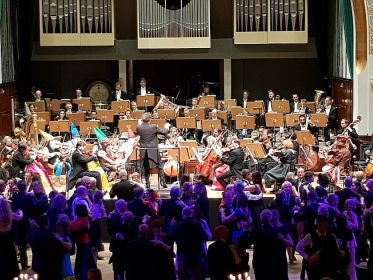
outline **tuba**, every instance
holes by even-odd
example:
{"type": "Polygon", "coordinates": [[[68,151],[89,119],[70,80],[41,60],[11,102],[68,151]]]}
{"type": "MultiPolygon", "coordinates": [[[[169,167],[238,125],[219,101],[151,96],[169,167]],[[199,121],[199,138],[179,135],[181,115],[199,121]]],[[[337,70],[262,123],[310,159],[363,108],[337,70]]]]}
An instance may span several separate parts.
{"type": "Polygon", "coordinates": [[[321,112],[323,110],[325,97],[326,92],[321,90],[316,89],[315,92],[314,96],[314,100],[316,107],[316,112],[321,112]]]}

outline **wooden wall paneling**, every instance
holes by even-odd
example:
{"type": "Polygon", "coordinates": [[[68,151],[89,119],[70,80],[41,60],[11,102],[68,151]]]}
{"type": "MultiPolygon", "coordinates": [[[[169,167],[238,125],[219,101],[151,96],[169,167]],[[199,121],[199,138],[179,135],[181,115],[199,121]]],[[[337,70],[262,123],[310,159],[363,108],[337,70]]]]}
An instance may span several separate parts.
{"type": "Polygon", "coordinates": [[[334,101],[334,106],[338,107],[338,120],[339,122],[342,118],[346,118],[350,121],[354,121],[352,120],[353,114],[353,84],[352,80],[342,79],[336,78],[332,80],[332,97],[334,101]]]}
{"type": "Polygon", "coordinates": [[[13,84],[2,84],[4,85],[0,85],[0,136],[11,135],[12,133],[12,119],[11,102],[11,98],[15,92],[16,90],[15,85],[13,84]]]}

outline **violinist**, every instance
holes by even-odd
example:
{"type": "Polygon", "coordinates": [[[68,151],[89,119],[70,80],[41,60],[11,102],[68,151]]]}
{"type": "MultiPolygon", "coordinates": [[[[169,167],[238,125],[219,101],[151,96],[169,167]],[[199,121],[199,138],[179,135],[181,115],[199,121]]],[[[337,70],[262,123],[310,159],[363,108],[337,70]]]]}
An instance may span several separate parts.
{"type": "Polygon", "coordinates": [[[291,165],[296,158],[296,152],[293,148],[293,144],[291,140],[287,139],[282,142],[282,148],[276,151],[279,155],[279,160],[276,166],[275,166],[269,170],[264,173],[263,178],[267,187],[270,187],[272,183],[276,181],[277,180],[285,179],[287,173],[290,171],[291,165]]]}
{"type": "Polygon", "coordinates": [[[259,170],[263,175],[268,169],[268,167],[273,166],[277,163],[273,156],[271,156],[272,154],[272,142],[270,138],[269,139],[268,131],[267,129],[263,129],[261,139],[260,137],[259,142],[263,144],[263,147],[265,152],[267,156],[265,158],[261,159],[258,160],[258,166],[259,170]]]}
{"type": "Polygon", "coordinates": [[[67,121],[69,120],[66,115],[66,111],[64,109],[60,109],[58,117],[57,115],[54,120],[57,121],[67,121]]]}
{"type": "Polygon", "coordinates": [[[73,152],[72,157],[72,172],[69,178],[68,179],[68,189],[71,190],[75,185],[76,181],[84,176],[94,177],[96,179],[97,185],[100,189],[101,185],[101,176],[99,172],[95,171],[88,171],[88,169],[87,164],[92,161],[96,161],[98,160],[96,156],[91,156],[87,158],[86,158],[82,155],[88,153],[85,149],[86,143],[83,141],[79,141],[76,145],[76,150],[73,152]]]}
{"type": "Polygon", "coordinates": [[[171,127],[170,130],[169,137],[170,138],[166,139],[166,145],[170,145],[176,147],[179,145],[179,142],[184,140],[180,135],[179,130],[175,127],[171,127]]]}
{"type": "Polygon", "coordinates": [[[233,140],[231,144],[227,150],[225,151],[228,153],[227,156],[223,156],[221,159],[221,162],[226,164],[229,166],[230,170],[216,177],[217,181],[225,188],[229,181],[226,180],[228,180],[233,176],[238,177],[236,178],[242,179],[242,174],[241,176],[243,162],[244,162],[245,155],[243,150],[240,146],[240,140],[233,140]]]}

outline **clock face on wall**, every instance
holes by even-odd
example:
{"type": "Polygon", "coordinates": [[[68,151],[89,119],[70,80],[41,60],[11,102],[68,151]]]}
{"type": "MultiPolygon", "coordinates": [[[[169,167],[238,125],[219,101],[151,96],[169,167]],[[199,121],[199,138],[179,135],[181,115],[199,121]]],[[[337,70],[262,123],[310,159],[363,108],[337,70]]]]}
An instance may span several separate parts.
{"type": "Polygon", "coordinates": [[[95,81],[88,86],[87,91],[88,96],[90,96],[91,100],[94,102],[106,102],[108,99],[110,95],[111,89],[110,91],[110,87],[106,82],[100,81],[95,81]]]}

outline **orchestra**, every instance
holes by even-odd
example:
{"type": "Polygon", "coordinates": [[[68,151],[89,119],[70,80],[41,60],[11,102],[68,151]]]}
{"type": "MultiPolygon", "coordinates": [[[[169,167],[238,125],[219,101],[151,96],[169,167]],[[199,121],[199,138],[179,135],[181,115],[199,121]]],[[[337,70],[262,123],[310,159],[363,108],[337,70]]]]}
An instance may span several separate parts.
{"type": "MultiPolygon", "coordinates": [[[[146,84],[145,78],[141,78],[140,85],[133,96],[123,91],[121,83],[117,82],[114,89],[106,99],[98,102],[91,100],[87,110],[82,110],[82,101],[91,97],[83,97],[82,91],[78,87],[73,100],[44,100],[40,89],[33,92],[35,102],[26,102],[23,116],[19,118],[14,137],[8,136],[3,138],[1,148],[1,171],[9,176],[22,178],[30,165],[39,168],[37,172],[54,178],[65,172],[67,179],[67,190],[73,188],[77,180],[86,174],[90,174],[95,177],[103,189],[110,190],[110,182],[116,180],[120,170],[127,170],[129,176],[136,171],[145,182],[144,186],[149,187],[151,171],[155,166],[159,171],[160,185],[167,188],[163,166],[171,160],[177,174],[171,176],[173,181],[180,180],[184,174],[204,174],[213,190],[224,190],[232,178],[242,178],[242,169],[261,173],[265,187],[270,187],[284,179],[288,170],[297,174],[297,169],[322,172],[338,182],[356,153],[358,138],[355,127],[362,119],[350,123],[345,119],[340,119],[339,135],[332,137],[337,127],[338,106],[334,105],[332,98],[316,89],[315,102],[308,102],[296,93],[292,94],[290,102],[269,89],[267,99],[259,101],[263,109],[257,109],[255,114],[250,113],[250,91],[244,90],[240,99],[235,100],[237,114],[233,115],[232,105],[228,101],[216,100],[216,96],[210,92],[209,84],[205,84],[198,96],[190,100],[189,106],[173,103],[174,99],[155,91],[146,84]],[[292,121],[285,121],[277,127],[267,126],[266,113],[278,113],[278,102],[288,110],[279,112],[292,121]],[[238,115],[255,117],[254,126],[237,129],[238,125],[236,119],[238,115]],[[58,128],[60,122],[68,122],[70,130],[52,131],[52,120],[58,128]],[[100,141],[97,130],[107,134],[104,141],[100,141]],[[45,102],[44,113],[38,106],[38,102],[45,102]],[[85,147],[93,144],[94,149],[86,152],[85,147]],[[42,137],[49,132],[51,137],[48,141],[42,137]],[[189,153],[181,155],[181,151],[183,146],[189,153]],[[46,173],[41,167],[42,163],[48,167],[46,173]],[[120,102],[119,106],[110,106],[112,102],[120,102]],[[326,124],[317,118],[325,116],[326,124]],[[334,143],[325,148],[325,141],[334,143]],[[58,144],[55,140],[57,136],[62,136],[58,144]],[[56,162],[61,163],[57,173],[56,162]],[[33,150],[31,158],[28,154],[29,149],[33,150]],[[167,159],[159,154],[167,153],[167,159]],[[176,149],[176,153],[166,149],[176,149]],[[203,113],[197,113],[201,108],[203,113]]],[[[46,179],[45,193],[54,189],[50,179],[46,179]]],[[[371,150],[366,153],[368,164],[372,167],[371,150]]]]}

